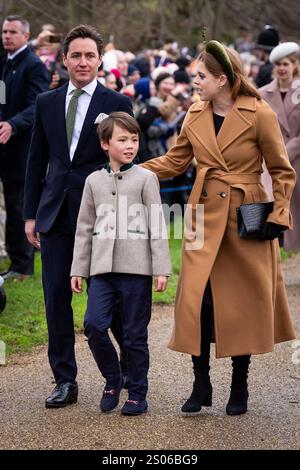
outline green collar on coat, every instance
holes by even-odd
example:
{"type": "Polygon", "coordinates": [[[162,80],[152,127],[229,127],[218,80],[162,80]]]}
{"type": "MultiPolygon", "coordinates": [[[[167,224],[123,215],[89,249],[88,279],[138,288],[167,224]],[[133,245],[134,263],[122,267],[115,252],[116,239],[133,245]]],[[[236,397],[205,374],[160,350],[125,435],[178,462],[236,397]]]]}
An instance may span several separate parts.
{"type": "MultiPolygon", "coordinates": [[[[134,164],[132,161],[131,163],[125,164],[121,166],[119,171],[122,172],[123,172],[129,169],[133,166],[134,166],[134,164]]],[[[106,165],[105,164],[105,168],[109,174],[110,172],[111,174],[111,169],[110,164],[108,161],[106,165]]]]}

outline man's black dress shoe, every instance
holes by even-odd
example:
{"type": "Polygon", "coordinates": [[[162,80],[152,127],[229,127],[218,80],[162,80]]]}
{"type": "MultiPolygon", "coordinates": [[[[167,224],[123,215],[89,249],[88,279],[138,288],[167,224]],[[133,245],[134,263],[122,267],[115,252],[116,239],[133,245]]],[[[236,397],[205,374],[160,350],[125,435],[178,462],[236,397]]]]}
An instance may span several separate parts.
{"type": "Polygon", "coordinates": [[[22,281],[30,278],[33,275],[25,274],[21,273],[10,270],[8,271],[3,272],[0,274],[3,279],[7,281],[14,280],[22,281]]]}
{"type": "Polygon", "coordinates": [[[46,408],[58,408],[67,406],[68,404],[72,404],[77,402],[78,390],[78,385],[69,382],[65,382],[57,385],[54,389],[51,394],[46,400],[45,404],[46,408]]]}

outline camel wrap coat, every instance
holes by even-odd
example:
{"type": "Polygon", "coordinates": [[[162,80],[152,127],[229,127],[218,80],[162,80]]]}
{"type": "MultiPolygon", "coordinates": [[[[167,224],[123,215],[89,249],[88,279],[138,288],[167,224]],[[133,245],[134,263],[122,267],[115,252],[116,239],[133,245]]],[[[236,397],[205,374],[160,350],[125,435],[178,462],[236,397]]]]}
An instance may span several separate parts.
{"type": "Polygon", "coordinates": [[[166,155],[147,162],[142,165],[155,172],[160,179],[181,174],[195,157],[197,161],[197,176],[188,202],[194,210],[198,204],[204,204],[204,243],[197,249],[189,249],[192,240],[190,231],[185,231],[182,250],[182,266],[177,291],[175,306],[175,324],[169,347],[174,350],[200,356],[201,347],[201,305],[206,284],[210,278],[213,300],[216,349],[216,357],[266,353],[272,351],[275,343],[294,339],[294,332],[290,317],[280,265],[278,240],[268,241],[242,239],[238,237],[236,209],[243,203],[264,202],[270,200],[260,180],[263,156],[273,180],[275,202],[273,211],[267,220],[291,228],[289,204],[295,182],[295,173],[289,162],[276,116],[267,103],[262,100],[242,95],[237,98],[232,108],[227,114],[217,137],[215,133],[211,103],[200,102],[193,104],[187,114],[175,146],[170,149],[166,155]]]}

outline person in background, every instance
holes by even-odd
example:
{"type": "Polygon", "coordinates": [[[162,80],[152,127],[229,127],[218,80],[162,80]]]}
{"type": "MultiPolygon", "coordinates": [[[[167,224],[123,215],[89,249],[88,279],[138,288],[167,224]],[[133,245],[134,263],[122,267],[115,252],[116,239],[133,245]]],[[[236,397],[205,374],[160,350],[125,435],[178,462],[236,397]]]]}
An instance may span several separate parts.
{"type": "Polygon", "coordinates": [[[264,63],[261,65],[255,80],[255,85],[259,88],[271,82],[272,81],[272,77],[273,63],[272,65],[269,59],[269,56],[273,48],[277,46],[280,39],[278,31],[274,28],[268,25],[266,25],[263,31],[259,35],[257,40],[257,44],[256,48],[258,52],[258,59],[264,63]]]}
{"type": "Polygon", "coordinates": [[[119,77],[122,84],[122,88],[126,87],[127,82],[128,70],[128,63],[126,59],[126,56],[124,52],[120,50],[115,50],[115,52],[117,59],[117,65],[116,69],[120,72],[120,77],[119,77]]]}
{"type": "Polygon", "coordinates": [[[140,72],[134,65],[130,64],[128,66],[128,73],[127,80],[128,84],[122,88],[122,93],[129,97],[134,101],[135,97],[135,83],[137,83],[140,79],[140,72]]]}
{"type": "MultiPolygon", "coordinates": [[[[293,221],[293,230],[284,231],[284,246],[286,250],[300,251],[300,74],[299,57],[300,49],[298,44],[294,42],[284,42],[275,47],[270,54],[270,61],[274,67],[273,74],[274,78],[273,81],[259,90],[262,97],[271,107],[278,117],[279,122],[289,159],[297,175],[297,180],[291,201],[291,210],[293,221]]],[[[263,175],[263,180],[271,195],[273,194],[272,181],[270,176],[266,169],[263,175]]]]}
{"type": "Polygon", "coordinates": [[[177,128],[168,129],[168,124],[175,120],[177,115],[181,109],[181,104],[184,99],[183,94],[185,90],[185,85],[179,84],[175,85],[175,80],[169,73],[165,72],[158,75],[154,82],[156,91],[155,95],[150,97],[145,108],[141,110],[137,118],[143,134],[145,142],[145,154],[140,156],[144,160],[161,153],[172,146],[175,142],[177,134],[177,128]],[[158,125],[153,124],[156,121],[158,125]]]}
{"type": "Polygon", "coordinates": [[[175,81],[175,85],[180,85],[181,106],[184,111],[188,111],[189,108],[193,102],[193,100],[191,90],[191,79],[187,72],[180,70],[174,72],[173,76],[175,81]]]}
{"type": "Polygon", "coordinates": [[[6,53],[0,64],[0,78],[5,83],[6,91],[6,104],[0,104],[0,175],[3,185],[6,214],[6,246],[10,261],[9,269],[0,275],[5,279],[15,279],[22,280],[32,276],[34,269],[34,248],[29,244],[24,231],[23,208],[25,171],[33,124],[34,120],[35,104],[38,94],[49,89],[49,76],[45,66],[37,56],[29,50],[28,44],[30,33],[30,26],[27,20],[20,16],[9,16],[4,19],[2,27],[2,36],[3,46],[6,53]]]}
{"type": "Polygon", "coordinates": [[[49,23],[47,24],[42,25],[41,30],[37,37],[29,41],[29,46],[34,50],[49,43],[49,37],[53,35],[55,35],[55,25],[49,23]]]}
{"type": "Polygon", "coordinates": [[[105,75],[105,83],[104,83],[107,88],[117,91],[118,87],[116,75],[112,72],[106,72],[105,75]]]}
{"type": "Polygon", "coordinates": [[[154,96],[156,92],[154,82],[148,77],[143,77],[138,80],[134,85],[135,93],[136,100],[139,102],[146,103],[148,99],[152,96],[154,96]]]}
{"type": "Polygon", "coordinates": [[[178,67],[179,72],[180,71],[185,71],[189,76],[191,72],[191,68],[190,68],[192,61],[192,57],[180,56],[175,60],[175,63],[178,67]]]}
{"type": "Polygon", "coordinates": [[[239,54],[247,52],[248,53],[252,53],[253,50],[255,46],[255,44],[253,41],[253,37],[251,32],[249,28],[242,24],[239,28],[239,37],[237,37],[234,43],[235,48],[239,54]]]}
{"type": "Polygon", "coordinates": [[[117,86],[116,91],[121,92],[124,85],[123,84],[121,74],[119,70],[117,69],[111,69],[109,73],[112,73],[115,77],[115,82],[117,86]]]}
{"type": "Polygon", "coordinates": [[[128,67],[128,83],[134,85],[141,77],[140,73],[137,67],[132,64],[129,64],[128,67]]]}

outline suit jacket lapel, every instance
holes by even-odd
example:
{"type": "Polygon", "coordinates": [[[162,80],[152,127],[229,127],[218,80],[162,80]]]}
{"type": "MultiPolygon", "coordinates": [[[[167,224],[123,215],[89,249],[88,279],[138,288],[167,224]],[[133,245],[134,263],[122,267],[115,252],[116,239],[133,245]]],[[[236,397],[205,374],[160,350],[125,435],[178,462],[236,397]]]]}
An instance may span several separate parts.
{"type": "Polygon", "coordinates": [[[65,110],[66,102],[66,95],[68,87],[68,83],[56,90],[55,111],[55,117],[57,133],[57,139],[60,143],[61,149],[61,154],[64,160],[70,163],[70,158],[68,144],[67,140],[66,123],[66,114],[65,110]]]}
{"type": "Polygon", "coordinates": [[[83,124],[76,150],[74,156],[73,160],[76,158],[80,151],[83,147],[89,135],[93,128],[95,120],[98,115],[101,111],[107,92],[106,88],[102,86],[98,83],[96,88],[92,96],[88,110],[83,124]]]}
{"type": "Polygon", "coordinates": [[[20,53],[13,59],[8,59],[8,55],[3,56],[1,68],[2,69],[1,74],[1,79],[5,79],[6,85],[7,87],[9,84],[13,79],[19,65],[30,52],[28,46],[25,50],[20,53]],[[4,74],[5,72],[5,76],[4,78],[4,74]]]}

